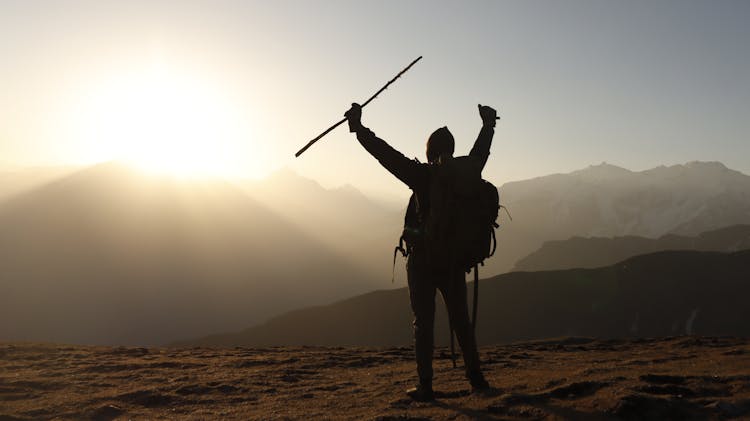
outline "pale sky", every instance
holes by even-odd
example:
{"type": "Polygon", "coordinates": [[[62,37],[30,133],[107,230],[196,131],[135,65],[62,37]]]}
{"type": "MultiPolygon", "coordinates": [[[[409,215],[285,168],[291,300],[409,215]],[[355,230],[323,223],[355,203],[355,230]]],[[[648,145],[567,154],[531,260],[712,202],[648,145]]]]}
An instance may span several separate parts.
{"type": "Polygon", "coordinates": [[[287,166],[330,187],[348,182],[368,192],[404,195],[409,192],[375,162],[342,126],[296,159],[293,152],[342,116],[352,101],[363,101],[420,54],[425,58],[363,111],[363,122],[407,156],[423,159],[425,139],[435,129],[446,124],[457,139],[457,153],[468,152],[481,124],[475,104],[496,106],[502,117],[484,176],[498,183],[573,170],[604,161],[635,170],[699,160],[721,161],[731,168],[750,174],[750,1],[484,1],[480,2],[314,1],[0,1],[0,165],[88,164],[125,155],[163,165],[179,150],[188,164],[205,161],[212,168],[231,168],[233,175],[259,177],[287,166]]]}

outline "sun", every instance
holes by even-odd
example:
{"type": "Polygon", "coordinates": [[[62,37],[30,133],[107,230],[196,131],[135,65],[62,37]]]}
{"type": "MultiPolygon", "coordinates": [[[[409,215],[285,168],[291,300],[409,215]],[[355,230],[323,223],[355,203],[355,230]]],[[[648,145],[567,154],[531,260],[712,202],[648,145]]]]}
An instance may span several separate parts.
{"type": "Polygon", "coordinates": [[[242,108],[228,100],[221,90],[203,80],[158,66],[144,71],[125,74],[108,81],[91,94],[81,124],[102,158],[120,160],[147,171],[184,177],[229,176],[247,172],[248,157],[242,155],[252,137],[242,108]]]}

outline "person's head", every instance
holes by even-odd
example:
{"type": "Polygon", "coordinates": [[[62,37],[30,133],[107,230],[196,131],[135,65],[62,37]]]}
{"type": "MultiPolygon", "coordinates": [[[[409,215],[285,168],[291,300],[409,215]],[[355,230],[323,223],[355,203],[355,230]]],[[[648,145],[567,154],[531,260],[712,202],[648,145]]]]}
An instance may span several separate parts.
{"type": "Polygon", "coordinates": [[[447,127],[441,127],[433,132],[428,139],[426,147],[426,152],[428,163],[436,163],[441,156],[445,156],[452,157],[455,144],[453,136],[447,127]]]}

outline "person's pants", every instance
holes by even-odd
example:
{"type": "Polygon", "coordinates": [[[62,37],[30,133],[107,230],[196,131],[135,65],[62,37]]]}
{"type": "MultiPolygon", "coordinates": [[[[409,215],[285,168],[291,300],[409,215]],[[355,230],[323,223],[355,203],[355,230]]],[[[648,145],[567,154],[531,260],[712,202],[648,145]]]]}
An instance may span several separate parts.
{"type": "Polygon", "coordinates": [[[450,268],[443,264],[429,264],[427,257],[421,253],[411,253],[407,265],[407,274],[411,306],[414,316],[414,331],[417,371],[421,382],[431,382],[433,377],[432,362],[434,342],[434,323],[436,290],[440,290],[446,304],[450,322],[462,351],[467,376],[480,371],[480,365],[475,336],[469,317],[465,276],[462,268],[450,268]]]}

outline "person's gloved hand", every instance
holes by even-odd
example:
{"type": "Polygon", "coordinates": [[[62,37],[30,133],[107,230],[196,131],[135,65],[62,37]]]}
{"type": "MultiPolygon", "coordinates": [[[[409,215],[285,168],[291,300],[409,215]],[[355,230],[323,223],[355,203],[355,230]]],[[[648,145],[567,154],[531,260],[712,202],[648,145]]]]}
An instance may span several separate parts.
{"type": "Polygon", "coordinates": [[[356,103],[352,103],[351,107],[344,115],[347,119],[348,124],[350,132],[354,132],[358,131],[358,129],[362,127],[361,122],[361,106],[356,103]]]}
{"type": "Polygon", "coordinates": [[[478,104],[479,113],[484,125],[490,127],[495,127],[496,121],[500,118],[497,115],[497,111],[491,107],[478,104]]]}

